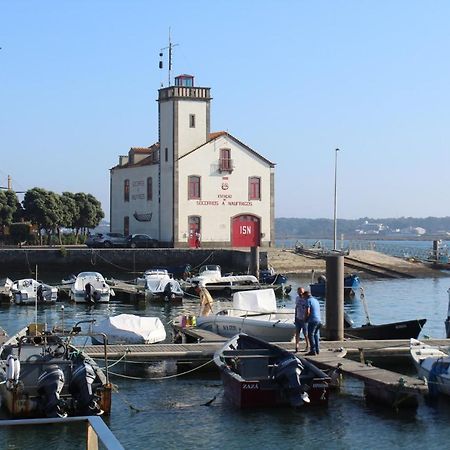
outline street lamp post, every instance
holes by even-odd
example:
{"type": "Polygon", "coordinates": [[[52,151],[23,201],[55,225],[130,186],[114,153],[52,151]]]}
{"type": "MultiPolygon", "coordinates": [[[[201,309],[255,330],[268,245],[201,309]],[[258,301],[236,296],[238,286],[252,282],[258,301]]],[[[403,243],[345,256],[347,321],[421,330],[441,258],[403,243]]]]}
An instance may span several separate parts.
{"type": "Polygon", "coordinates": [[[335,169],[334,190],[334,231],[333,250],[335,251],[337,250],[336,246],[337,242],[337,156],[340,148],[336,148],[335,151],[335,169]]]}

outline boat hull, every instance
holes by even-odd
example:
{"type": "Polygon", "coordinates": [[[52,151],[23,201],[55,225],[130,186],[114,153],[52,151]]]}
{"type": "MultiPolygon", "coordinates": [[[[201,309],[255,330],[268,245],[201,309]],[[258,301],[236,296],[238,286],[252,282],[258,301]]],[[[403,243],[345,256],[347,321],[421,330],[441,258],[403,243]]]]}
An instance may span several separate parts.
{"type": "Polygon", "coordinates": [[[346,337],[370,340],[385,340],[417,338],[422,330],[423,327],[426,322],[426,319],[422,319],[418,320],[413,320],[377,325],[368,325],[360,327],[350,328],[345,328],[344,333],[346,337]]]}
{"type": "Polygon", "coordinates": [[[215,316],[198,317],[196,326],[198,328],[213,332],[222,336],[230,338],[239,333],[244,333],[271,342],[288,342],[292,340],[295,334],[295,325],[292,320],[288,319],[259,320],[252,318],[223,316],[217,315],[215,316]]]}
{"type": "MultiPolygon", "coordinates": [[[[349,275],[344,278],[344,296],[347,297],[353,296],[360,285],[360,281],[358,276],[353,275],[349,275]]],[[[312,296],[324,298],[326,297],[326,282],[319,282],[310,284],[310,291],[312,296]]]]}
{"type": "Polygon", "coordinates": [[[220,371],[224,389],[224,399],[240,409],[291,406],[324,406],[328,404],[329,382],[329,377],[310,362],[274,345],[242,333],[233,337],[219,350],[215,353],[214,360],[220,371]],[[307,392],[309,403],[299,399],[299,395],[303,392],[307,392]]]}

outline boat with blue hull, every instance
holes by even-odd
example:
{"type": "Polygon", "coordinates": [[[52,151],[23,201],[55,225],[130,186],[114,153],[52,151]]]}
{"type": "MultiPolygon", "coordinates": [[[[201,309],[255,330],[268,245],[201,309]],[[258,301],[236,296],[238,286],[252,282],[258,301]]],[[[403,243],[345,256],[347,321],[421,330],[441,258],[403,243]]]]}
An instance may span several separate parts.
{"type": "MultiPolygon", "coordinates": [[[[344,296],[349,297],[355,295],[356,292],[360,285],[360,278],[356,275],[352,274],[344,277],[344,296]]],[[[326,286],[327,282],[325,276],[321,275],[316,283],[310,283],[310,290],[312,296],[324,298],[326,297],[326,286]]]]}

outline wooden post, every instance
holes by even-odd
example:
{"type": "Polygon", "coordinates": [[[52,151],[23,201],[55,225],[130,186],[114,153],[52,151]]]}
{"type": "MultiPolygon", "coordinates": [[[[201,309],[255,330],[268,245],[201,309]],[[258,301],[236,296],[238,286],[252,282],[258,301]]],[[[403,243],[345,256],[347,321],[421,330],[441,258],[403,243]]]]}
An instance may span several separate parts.
{"type": "Polygon", "coordinates": [[[250,273],[255,276],[259,279],[259,247],[255,246],[257,247],[251,247],[250,262],[250,273]]]}
{"type": "Polygon", "coordinates": [[[331,255],[326,257],[326,275],[327,279],[326,290],[326,331],[328,340],[343,341],[344,337],[344,257],[341,255],[331,255]]]}
{"type": "Polygon", "coordinates": [[[86,445],[86,449],[89,450],[98,450],[99,448],[98,441],[98,437],[95,431],[91,425],[88,420],[87,424],[86,445]]]}

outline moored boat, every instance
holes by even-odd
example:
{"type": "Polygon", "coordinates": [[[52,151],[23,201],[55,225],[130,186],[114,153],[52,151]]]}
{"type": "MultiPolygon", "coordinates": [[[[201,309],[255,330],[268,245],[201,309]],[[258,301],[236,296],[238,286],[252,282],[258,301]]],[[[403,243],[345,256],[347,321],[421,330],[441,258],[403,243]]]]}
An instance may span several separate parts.
{"type": "Polygon", "coordinates": [[[357,327],[353,327],[352,323],[349,323],[348,317],[343,320],[345,324],[344,333],[347,338],[354,338],[366,340],[387,340],[404,339],[417,338],[422,330],[426,322],[426,319],[416,319],[389,323],[376,325],[370,323],[357,327]]]}
{"type": "MultiPolygon", "coordinates": [[[[356,291],[360,285],[360,278],[356,275],[352,274],[344,277],[344,296],[349,297],[355,295],[356,291]]],[[[326,297],[326,283],[327,285],[326,276],[320,275],[317,282],[310,284],[310,291],[313,296],[322,298],[326,297]]]]}
{"type": "Polygon", "coordinates": [[[93,324],[92,329],[93,334],[91,338],[94,345],[103,343],[100,339],[100,335],[106,334],[108,344],[150,344],[164,341],[166,337],[166,332],[163,324],[159,318],[155,317],[144,317],[131,314],[122,314],[115,316],[111,316],[93,324]]]}
{"type": "Polygon", "coordinates": [[[184,293],[178,281],[172,278],[166,269],[156,268],[145,271],[142,277],[137,278],[136,285],[144,287],[146,296],[148,300],[153,301],[159,300],[161,301],[173,303],[179,303],[183,300],[184,293]]]}
{"type": "Polygon", "coordinates": [[[214,360],[220,371],[224,387],[224,398],[239,408],[246,408],[313,405],[327,405],[330,379],[324,372],[305,359],[297,356],[281,348],[246,334],[240,333],[233,337],[219,350],[215,353],[214,360]]]}
{"type": "Polygon", "coordinates": [[[11,288],[12,295],[15,303],[19,305],[34,305],[35,303],[46,304],[56,303],[58,294],[58,288],[49,285],[31,278],[21,279],[14,282],[11,288]]]}
{"type": "Polygon", "coordinates": [[[76,303],[105,303],[110,301],[110,296],[115,294],[114,292],[106,282],[103,276],[97,272],[80,272],[77,276],[74,282],[70,286],[70,299],[76,303]]]}
{"type": "Polygon", "coordinates": [[[410,339],[410,353],[419,378],[424,378],[428,381],[429,392],[431,395],[444,394],[450,397],[450,357],[448,353],[441,350],[440,348],[431,346],[423,343],[415,339],[410,339]]]}
{"type": "Polygon", "coordinates": [[[0,394],[3,406],[12,417],[58,417],[109,414],[111,405],[111,387],[105,375],[94,360],[89,357],[71,343],[72,337],[80,330],[77,326],[67,335],[45,331],[44,324],[32,324],[13,336],[2,345],[0,355],[0,394]]]}
{"type": "Polygon", "coordinates": [[[293,319],[293,310],[287,309],[285,310],[277,308],[275,295],[273,289],[265,289],[261,290],[253,290],[237,292],[233,294],[233,308],[221,310],[214,314],[197,317],[196,322],[197,328],[213,332],[225,337],[230,337],[241,332],[272,342],[284,342],[291,341],[295,333],[295,327],[293,319]]]}

